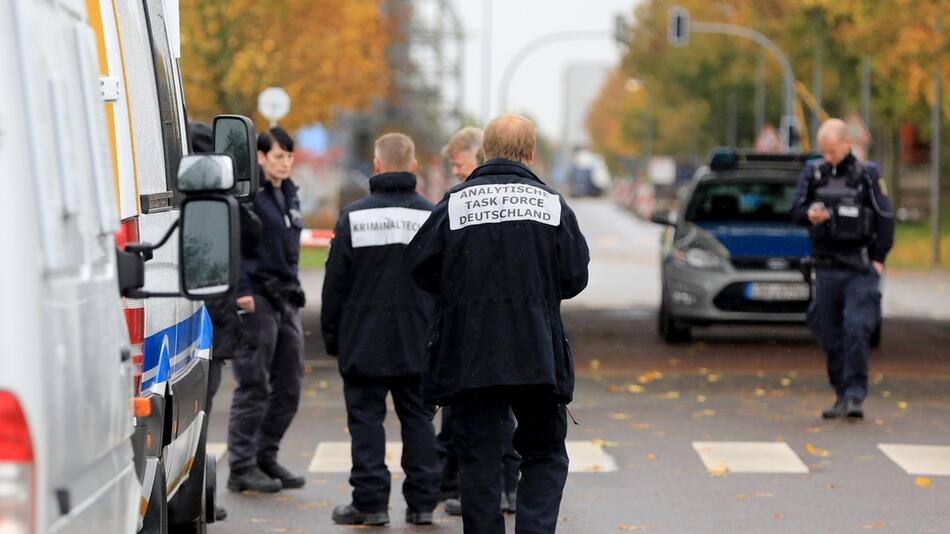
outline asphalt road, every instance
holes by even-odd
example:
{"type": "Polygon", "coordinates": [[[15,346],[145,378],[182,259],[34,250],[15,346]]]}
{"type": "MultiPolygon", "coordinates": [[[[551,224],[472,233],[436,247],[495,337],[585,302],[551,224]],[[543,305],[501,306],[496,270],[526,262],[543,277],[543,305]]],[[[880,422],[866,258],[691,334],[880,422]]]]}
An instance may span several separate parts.
{"type": "MultiPolygon", "coordinates": [[[[592,249],[592,283],[587,293],[565,307],[565,320],[575,354],[578,378],[569,440],[584,450],[572,456],[573,467],[562,503],[559,533],[589,533],[636,531],[673,533],[852,532],[875,530],[905,533],[947,532],[950,516],[950,386],[950,322],[929,317],[943,316],[939,285],[945,279],[907,275],[906,284],[922,286],[915,299],[896,299],[904,309],[888,313],[882,347],[872,355],[872,389],[865,421],[822,421],[817,414],[833,399],[824,376],[823,359],[804,327],[700,328],[691,344],[664,346],[655,335],[657,229],[599,202],[574,204],[592,249]],[[908,449],[891,445],[930,445],[934,448],[908,449]]],[[[225,522],[209,526],[210,532],[347,532],[351,527],[335,527],[329,518],[332,506],[350,501],[346,472],[346,461],[327,454],[334,442],[344,451],[348,441],[340,379],[333,360],[322,355],[315,304],[305,312],[308,363],[301,408],[285,440],[280,459],[295,471],[307,473],[307,487],[274,495],[245,495],[226,492],[226,452],[219,464],[219,500],[231,514],[225,522]]],[[[391,532],[461,533],[461,522],[438,509],[433,527],[409,527],[402,522],[405,505],[399,492],[401,473],[395,472],[391,502],[391,532]]],[[[211,442],[223,442],[233,380],[227,375],[211,418],[211,442]]],[[[310,296],[320,293],[317,275],[305,279],[310,296]]],[[[387,420],[387,435],[398,441],[398,422],[387,420]]]]}

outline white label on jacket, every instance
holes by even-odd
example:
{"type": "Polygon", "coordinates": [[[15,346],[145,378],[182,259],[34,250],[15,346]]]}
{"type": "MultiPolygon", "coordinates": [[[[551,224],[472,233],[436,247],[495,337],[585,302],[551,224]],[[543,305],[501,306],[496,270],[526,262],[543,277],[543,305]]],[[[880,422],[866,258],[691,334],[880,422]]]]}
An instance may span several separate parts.
{"type": "Polygon", "coordinates": [[[391,207],[389,208],[378,208],[354,211],[349,214],[352,247],[356,248],[400,244],[408,244],[430,215],[430,211],[406,208],[391,207]]]}
{"type": "Polygon", "coordinates": [[[557,227],[560,223],[561,208],[559,196],[534,186],[521,184],[493,184],[468,187],[450,195],[449,206],[450,230],[457,230],[474,225],[525,220],[529,220],[557,227]]]}

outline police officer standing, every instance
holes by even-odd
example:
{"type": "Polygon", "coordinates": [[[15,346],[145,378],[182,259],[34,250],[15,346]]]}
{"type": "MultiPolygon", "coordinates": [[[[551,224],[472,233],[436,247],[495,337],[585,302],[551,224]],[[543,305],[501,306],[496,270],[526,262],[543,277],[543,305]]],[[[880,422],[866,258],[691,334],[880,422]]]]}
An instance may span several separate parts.
{"type": "Polygon", "coordinates": [[[427,341],[427,366],[423,379],[423,393],[428,401],[453,407],[458,418],[456,445],[459,458],[464,532],[504,534],[499,485],[506,426],[510,409],[518,420],[513,443],[522,460],[517,499],[516,533],[554,533],[561,499],[568,472],[566,404],[572,400],[574,381],[573,360],[560,316],[560,300],[574,297],[587,286],[589,250],[572,211],[558,193],[544,184],[527,166],[535,157],[536,138],[533,123],[518,115],[504,115],[491,121],[484,132],[483,147],[487,161],[443,198],[405,252],[416,284],[438,296],[438,308],[427,341]]]}
{"type": "Polygon", "coordinates": [[[868,359],[870,336],[880,323],[880,283],[886,257],[893,243],[894,223],[891,207],[875,163],[860,163],[852,153],[845,123],[839,119],[831,119],[823,123],[818,133],[818,144],[824,159],[808,162],[804,167],[791,212],[798,223],[809,227],[815,271],[814,299],[808,314],[808,323],[826,354],[828,375],[837,397],[833,406],[822,413],[823,418],[864,418],[862,403],[868,394],[868,359]]]}
{"type": "Polygon", "coordinates": [[[272,128],[258,136],[258,159],[265,181],[255,197],[253,210],[262,222],[262,233],[255,249],[242,250],[241,269],[237,303],[243,318],[242,341],[233,358],[233,369],[237,384],[231,406],[228,435],[230,474],[227,487],[233,491],[277,492],[282,488],[301,488],[305,482],[305,478],[293,474],[277,462],[279,445],[298,408],[303,370],[303,337],[299,312],[305,301],[298,277],[299,250],[302,225],[297,188],[289,178],[293,165],[293,140],[282,128],[272,128]]]}
{"type": "Polygon", "coordinates": [[[344,208],[338,221],[326,266],[322,301],[321,326],[328,354],[339,356],[339,369],[343,380],[352,458],[352,503],[334,508],[331,519],[338,524],[384,525],[389,522],[388,510],[391,476],[385,464],[385,419],[387,394],[391,394],[402,432],[402,466],[406,476],[402,491],[407,503],[406,522],[412,524],[432,524],[432,512],[438,502],[439,465],[433,424],[433,408],[422,401],[421,380],[425,331],[430,323],[434,306],[432,297],[413,286],[403,256],[404,249],[430,214],[433,205],[415,192],[416,186],[414,145],[409,136],[391,132],[375,141],[374,175],[370,181],[371,195],[344,208]]]}
{"type": "MultiPolygon", "coordinates": [[[[458,461],[454,444],[455,434],[454,427],[456,423],[452,407],[447,406],[442,409],[442,425],[438,435],[439,452],[442,459],[442,477],[440,487],[440,493],[445,502],[445,510],[449,515],[462,516],[462,509],[458,491],[458,461]]],[[[485,160],[482,145],[483,130],[473,127],[466,127],[455,133],[443,148],[441,152],[450,165],[452,175],[461,183],[485,160]]],[[[516,512],[516,496],[520,463],[521,459],[513,448],[512,440],[515,428],[515,422],[512,415],[506,427],[505,451],[503,456],[501,508],[503,512],[512,513],[516,512]]]]}

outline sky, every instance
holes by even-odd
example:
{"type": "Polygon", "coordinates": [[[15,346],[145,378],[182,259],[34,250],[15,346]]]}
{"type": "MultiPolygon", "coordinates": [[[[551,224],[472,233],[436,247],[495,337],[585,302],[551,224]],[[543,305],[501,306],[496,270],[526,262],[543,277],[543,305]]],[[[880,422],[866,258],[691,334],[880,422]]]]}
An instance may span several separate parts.
{"type": "Polygon", "coordinates": [[[563,120],[564,72],[569,65],[582,64],[613,66],[619,63],[622,51],[612,39],[615,15],[623,13],[630,19],[637,0],[453,0],[467,34],[465,53],[465,83],[464,108],[469,115],[484,120],[483,105],[483,45],[485,4],[490,1],[492,10],[490,87],[491,117],[499,113],[499,84],[504,70],[514,56],[526,45],[535,39],[554,32],[601,30],[604,38],[577,40],[548,45],[527,56],[512,79],[508,99],[509,111],[529,113],[544,135],[560,140],[563,120]]]}

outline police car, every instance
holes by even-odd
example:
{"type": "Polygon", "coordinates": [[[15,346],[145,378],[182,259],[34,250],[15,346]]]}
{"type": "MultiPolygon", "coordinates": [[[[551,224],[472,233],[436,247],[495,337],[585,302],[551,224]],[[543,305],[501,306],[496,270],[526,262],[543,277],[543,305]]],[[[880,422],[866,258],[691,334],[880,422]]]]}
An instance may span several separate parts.
{"type": "Polygon", "coordinates": [[[810,154],[763,154],[727,149],[713,151],[709,164],[697,170],[676,214],[657,211],[650,220],[670,227],[664,232],[661,259],[662,296],[658,317],[658,332],[669,343],[689,340],[692,327],[721,323],[803,323],[812,295],[806,260],[811,251],[807,230],[791,221],[790,210],[800,173],[805,161],[821,156],[810,154]]]}

